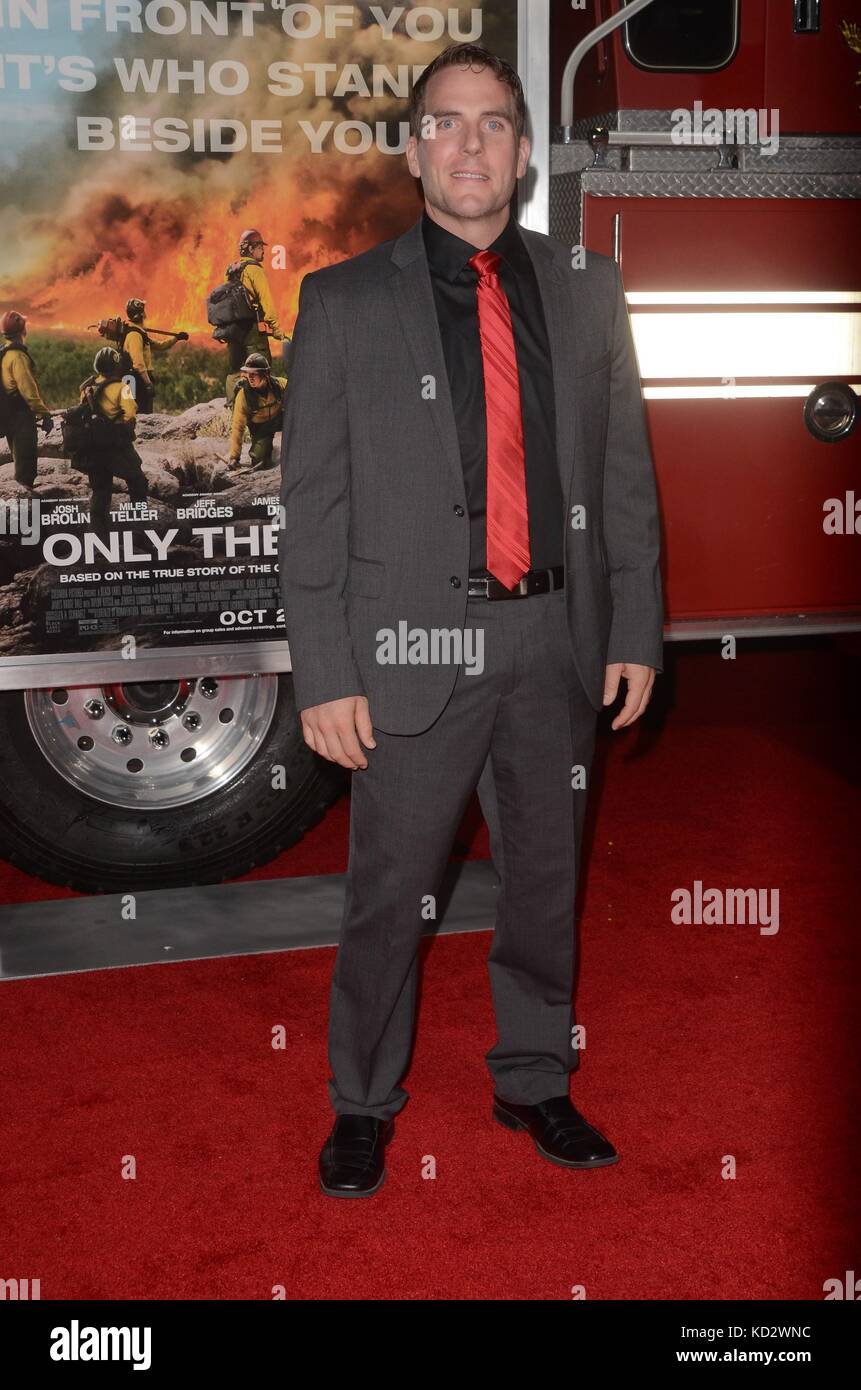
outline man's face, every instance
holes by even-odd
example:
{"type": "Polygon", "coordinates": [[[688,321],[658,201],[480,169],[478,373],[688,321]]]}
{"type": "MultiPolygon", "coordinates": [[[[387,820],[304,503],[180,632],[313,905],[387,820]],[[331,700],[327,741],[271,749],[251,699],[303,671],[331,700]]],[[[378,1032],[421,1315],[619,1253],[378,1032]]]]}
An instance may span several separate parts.
{"type": "Polygon", "coordinates": [[[262,390],[267,383],[267,374],[260,371],[251,370],[247,374],[248,380],[251,387],[256,390],[262,390]]]}
{"type": "Polygon", "coordinates": [[[262,262],[264,255],[264,241],[252,242],[249,249],[252,257],[259,262],[262,262]]]}
{"type": "Polygon", "coordinates": [[[405,152],[411,173],[421,179],[427,205],[453,218],[465,221],[489,217],[508,206],[517,180],[525,174],[531,145],[524,135],[518,141],[515,135],[514,96],[510,88],[498,79],[491,68],[452,66],[435,73],[428,82],[425,94],[425,124],[429,138],[409,138],[405,152]]]}

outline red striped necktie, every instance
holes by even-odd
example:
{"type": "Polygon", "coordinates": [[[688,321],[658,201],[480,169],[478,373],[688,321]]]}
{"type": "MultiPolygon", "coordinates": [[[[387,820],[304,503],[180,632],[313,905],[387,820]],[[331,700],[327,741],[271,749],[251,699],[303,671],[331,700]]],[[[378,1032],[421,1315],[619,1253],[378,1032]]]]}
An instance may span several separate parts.
{"type": "Polygon", "coordinates": [[[488,250],[480,250],[467,262],[478,272],[477,303],[484,376],[487,430],[486,568],[510,590],[531,567],[523,434],[518,371],[509,302],[498,275],[501,256],[488,250]]]}

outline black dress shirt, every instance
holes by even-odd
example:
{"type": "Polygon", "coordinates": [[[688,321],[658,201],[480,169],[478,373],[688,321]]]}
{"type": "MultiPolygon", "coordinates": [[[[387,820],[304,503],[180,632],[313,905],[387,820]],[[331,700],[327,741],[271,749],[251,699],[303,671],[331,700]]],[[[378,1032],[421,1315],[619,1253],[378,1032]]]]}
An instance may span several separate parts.
{"type": "MultiPolygon", "coordinates": [[[[532,261],[512,217],[489,249],[501,256],[500,281],[509,301],[518,368],[523,428],[531,568],[540,569],[563,564],[563,499],[556,454],[555,403],[550,350],[539,289],[532,261]]],[[[422,225],[460,447],[470,526],[470,574],[486,575],[486,521],[487,439],[483,368],[477,306],[478,272],[467,263],[478,249],[435,222],[424,211],[422,225]]]]}

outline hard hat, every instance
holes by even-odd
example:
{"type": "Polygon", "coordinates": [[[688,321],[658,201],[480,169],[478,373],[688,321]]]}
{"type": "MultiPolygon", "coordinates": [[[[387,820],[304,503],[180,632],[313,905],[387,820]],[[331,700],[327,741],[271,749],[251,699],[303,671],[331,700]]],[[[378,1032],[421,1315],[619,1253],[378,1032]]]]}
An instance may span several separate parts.
{"type": "Polygon", "coordinates": [[[93,360],[94,371],[104,376],[122,376],[122,359],[118,350],[112,347],[104,346],[97,351],[93,360]]]}
{"type": "Polygon", "coordinates": [[[254,228],[249,228],[242,231],[239,241],[239,249],[241,254],[246,246],[259,242],[264,245],[268,244],[264,239],[260,231],[254,228]]]}
{"type": "Polygon", "coordinates": [[[241,369],[242,374],[246,374],[251,371],[269,373],[270,371],[270,364],[267,359],[262,353],[256,352],[252,352],[246,359],[241,369]]]}
{"type": "Polygon", "coordinates": [[[143,318],[145,314],[145,301],[138,298],[130,298],[127,302],[125,308],[126,313],[133,319],[138,318],[143,318]]]}
{"type": "Polygon", "coordinates": [[[4,314],[0,320],[0,332],[9,337],[15,337],[20,335],[25,330],[27,318],[17,311],[13,310],[9,310],[4,314]]]}

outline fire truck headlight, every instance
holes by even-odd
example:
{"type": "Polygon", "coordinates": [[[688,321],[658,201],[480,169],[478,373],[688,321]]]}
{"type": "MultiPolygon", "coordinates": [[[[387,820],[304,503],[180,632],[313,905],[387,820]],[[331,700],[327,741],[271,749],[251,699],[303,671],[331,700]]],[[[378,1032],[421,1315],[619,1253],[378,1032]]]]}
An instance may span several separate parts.
{"type": "Polygon", "coordinates": [[[804,407],[804,420],[808,429],[815,438],[823,442],[837,442],[850,436],[857,426],[859,417],[859,397],[849,385],[836,381],[828,381],[815,387],[807,398],[804,407]]]}

